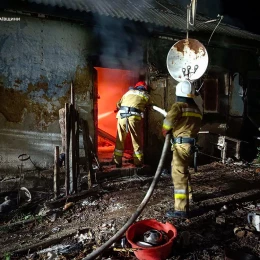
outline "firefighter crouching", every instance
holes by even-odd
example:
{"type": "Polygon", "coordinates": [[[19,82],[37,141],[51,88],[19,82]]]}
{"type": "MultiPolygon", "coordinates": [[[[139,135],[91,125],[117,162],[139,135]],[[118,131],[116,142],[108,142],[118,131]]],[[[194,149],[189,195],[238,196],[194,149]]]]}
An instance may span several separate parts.
{"type": "Polygon", "coordinates": [[[124,151],[124,145],[127,134],[129,132],[132,142],[134,152],[133,155],[134,165],[137,167],[141,167],[143,164],[143,158],[142,135],[142,123],[143,113],[146,107],[151,104],[150,96],[147,91],[147,86],[145,81],[139,81],[136,85],[123,95],[121,99],[117,103],[117,108],[118,112],[116,117],[117,119],[117,134],[115,148],[112,162],[115,163],[117,168],[122,167],[122,159],[124,151]]]}
{"type": "Polygon", "coordinates": [[[166,212],[166,217],[171,218],[187,218],[189,211],[189,192],[191,192],[189,184],[189,173],[188,168],[191,161],[193,152],[195,148],[196,140],[200,127],[202,118],[202,114],[199,109],[194,100],[195,94],[195,90],[189,81],[184,81],[177,84],[176,89],[176,103],[174,103],[164,119],[162,131],[164,136],[169,132],[172,134],[172,145],[171,150],[173,151],[172,164],[172,177],[174,188],[174,210],[170,210],[166,212]]]}

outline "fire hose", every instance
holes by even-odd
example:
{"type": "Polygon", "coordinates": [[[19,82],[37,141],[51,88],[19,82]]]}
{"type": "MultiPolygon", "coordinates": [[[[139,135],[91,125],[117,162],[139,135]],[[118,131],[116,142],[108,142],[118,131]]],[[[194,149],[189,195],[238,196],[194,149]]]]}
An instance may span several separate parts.
{"type": "Polygon", "coordinates": [[[152,182],[144,198],[141,203],[136,210],[125,224],[117,233],[101,246],[97,249],[88,255],[87,257],[83,258],[83,260],[89,260],[94,259],[99,256],[102,252],[110,246],[120,238],[130,226],[138,217],[141,213],[150,199],[161,174],[164,165],[165,159],[170,143],[171,134],[167,134],[165,138],[165,140],[162,152],[158,166],[152,182]]]}
{"type": "Polygon", "coordinates": [[[152,106],[153,110],[154,110],[160,113],[165,117],[166,117],[167,113],[167,112],[159,107],[155,106],[152,106]]]}

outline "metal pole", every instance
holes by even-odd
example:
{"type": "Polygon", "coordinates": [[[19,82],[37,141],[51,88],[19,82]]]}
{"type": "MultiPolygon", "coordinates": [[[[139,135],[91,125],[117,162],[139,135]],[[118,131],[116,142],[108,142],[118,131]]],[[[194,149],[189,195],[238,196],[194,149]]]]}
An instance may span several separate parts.
{"type": "Polygon", "coordinates": [[[189,25],[190,11],[190,5],[187,5],[187,24],[186,37],[187,41],[189,37],[189,25]]]}

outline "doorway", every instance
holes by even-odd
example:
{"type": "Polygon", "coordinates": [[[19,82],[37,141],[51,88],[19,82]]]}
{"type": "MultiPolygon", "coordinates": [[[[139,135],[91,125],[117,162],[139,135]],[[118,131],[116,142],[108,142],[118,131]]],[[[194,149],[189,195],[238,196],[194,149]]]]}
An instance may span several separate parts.
{"type": "MultiPolygon", "coordinates": [[[[111,69],[110,68],[94,67],[96,71],[97,77],[96,75],[97,98],[96,103],[97,101],[96,109],[97,119],[97,152],[100,162],[108,162],[112,160],[113,152],[115,147],[115,143],[117,130],[117,125],[116,112],[114,112],[116,109],[116,104],[121,98],[129,89],[129,87],[134,85],[136,78],[135,73],[129,70],[111,69]]],[[[131,139],[127,138],[125,145],[125,149],[127,154],[131,156],[132,150],[131,139]]]]}

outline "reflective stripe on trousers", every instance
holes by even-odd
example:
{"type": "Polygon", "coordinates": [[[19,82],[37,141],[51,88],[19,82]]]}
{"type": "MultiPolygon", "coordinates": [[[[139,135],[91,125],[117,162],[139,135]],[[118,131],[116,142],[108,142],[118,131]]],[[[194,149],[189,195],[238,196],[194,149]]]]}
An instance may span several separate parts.
{"type": "MultiPolygon", "coordinates": [[[[142,140],[142,123],[141,118],[137,118],[136,116],[132,116],[128,118],[128,130],[131,137],[134,153],[134,165],[138,165],[143,163],[143,159],[142,140]]],[[[122,164],[122,158],[124,149],[124,145],[127,134],[126,129],[126,122],[127,118],[118,118],[117,127],[117,132],[116,143],[114,153],[114,162],[118,164],[122,164]],[[118,151],[123,152],[119,154],[118,151]]]]}
{"type": "Polygon", "coordinates": [[[188,211],[189,209],[189,178],[190,180],[188,169],[189,165],[191,161],[192,157],[190,153],[190,149],[191,145],[189,144],[174,144],[173,147],[172,171],[172,178],[174,186],[174,192],[175,210],[180,211],[188,211]]]}

